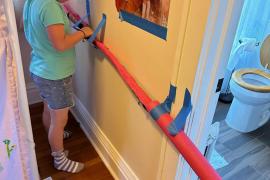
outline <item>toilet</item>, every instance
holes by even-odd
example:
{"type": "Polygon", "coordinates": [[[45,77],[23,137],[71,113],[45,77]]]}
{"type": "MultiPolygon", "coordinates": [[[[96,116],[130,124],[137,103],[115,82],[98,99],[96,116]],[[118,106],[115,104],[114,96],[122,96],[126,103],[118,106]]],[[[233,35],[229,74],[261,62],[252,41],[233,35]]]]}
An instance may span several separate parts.
{"type": "Polygon", "coordinates": [[[233,101],[231,105],[225,121],[228,125],[230,127],[238,131],[245,133],[253,131],[264,125],[270,118],[270,34],[265,39],[260,49],[260,60],[261,68],[251,68],[239,69],[234,72],[230,81],[230,88],[232,93],[234,97],[233,101]]]}

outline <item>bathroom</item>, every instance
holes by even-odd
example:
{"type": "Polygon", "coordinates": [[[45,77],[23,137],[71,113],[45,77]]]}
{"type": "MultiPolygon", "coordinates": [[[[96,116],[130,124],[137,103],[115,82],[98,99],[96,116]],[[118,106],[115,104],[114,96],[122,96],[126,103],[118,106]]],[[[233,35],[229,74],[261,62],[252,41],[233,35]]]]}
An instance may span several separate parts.
{"type": "Polygon", "coordinates": [[[219,174],[225,179],[270,179],[270,135],[269,108],[270,99],[268,94],[269,90],[263,90],[263,86],[269,85],[269,74],[263,74],[269,72],[268,63],[264,61],[263,49],[269,47],[269,40],[266,40],[270,32],[270,1],[260,0],[256,1],[250,0],[246,0],[243,5],[241,14],[235,35],[229,60],[226,69],[219,97],[219,101],[216,108],[210,132],[212,137],[210,154],[208,158],[219,174]],[[252,68],[261,69],[260,77],[259,81],[250,79],[254,72],[249,71],[243,71],[237,74],[232,74],[242,68],[252,68]],[[256,84],[255,90],[261,95],[257,95],[248,90],[243,90],[246,84],[241,84],[241,80],[256,84]],[[254,103],[253,108],[240,101],[235,100],[234,93],[238,97],[240,92],[242,101],[254,103]],[[263,101],[263,105],[256,104],[254,96],[263,101]],[[265,39],[265,47],[262,47],[265,39]],[[241,87],[236,82],[240,82],[241,87]],[[242,76],[246,76],[245,78],[241,79],[242,76]],[[262,83],[258,84],[260,80],[262,83]]]}

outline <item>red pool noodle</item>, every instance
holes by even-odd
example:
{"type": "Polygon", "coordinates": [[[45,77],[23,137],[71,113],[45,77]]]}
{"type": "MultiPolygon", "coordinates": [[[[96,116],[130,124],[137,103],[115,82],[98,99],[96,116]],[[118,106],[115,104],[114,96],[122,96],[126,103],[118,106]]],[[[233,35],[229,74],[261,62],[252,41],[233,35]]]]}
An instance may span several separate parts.
{"type": "MultiPolygon", "coordinates": [[[[181,131],[175,136],[171,136],[167,129],[168,125],[174,120],[168,113],[162,115],[156,122],[162,130],[171,141],[179,152],[184,158],[188,163],[193,170],[198,176],[202,180],[220,180],[222,179],[209,163],[205,157],[201,153],[184,132],[185,131],[181,131]]],[[[136,81],[129,73],[122,64],[120,64],[118,60],[114,55],[102,42],[95,40],[94,43],[108,58],[119,74],[124,81],[137,97],[141,103],[145,106],[146,110],[149,112],[154,108],[160,104],[158,101],[153,101],[144,91],[137,83],[136,81]]],[[[76,16],[78,15],[73,12],[71,8],[67,10],[76,16]]]]}
{"type": "MultiPolygon", "coordinates": [[[[171,136],[167,129],[168,125],[174,120],[168,113],[163,115],[156,121],[159,126],[171,141],[190,166],[198,176],[202,180],[221,180],[221,178],[217,172],[213,168],[206,159],[197,148],[186,135],[184,131],[180,131],[176,136],[171,136]]],[[[95,41],[94,44],[107,56],[110,61],[114,66],[124,81],[129,87],[136,95],[140,101],[146,108],[149,113],[153,109],[161,103],[152,100],[151,99],[136,82],[134,79],[120,63],[117,59],[109,50],[104,44],[98,41],[95,41]]]]}

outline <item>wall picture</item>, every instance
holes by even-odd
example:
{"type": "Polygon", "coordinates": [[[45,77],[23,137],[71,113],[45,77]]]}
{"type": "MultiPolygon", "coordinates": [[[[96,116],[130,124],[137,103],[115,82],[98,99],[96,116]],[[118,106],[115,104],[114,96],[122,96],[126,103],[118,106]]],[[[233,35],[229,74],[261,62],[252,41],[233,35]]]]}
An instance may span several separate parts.
{"type": "Polygon", "coordinates": [[[169,10],[170,4],[170,0],[116,0],[116,6],[122,20],[126,21],[143,29],[151,33],[164,39],[166,39],[169,10]]]}

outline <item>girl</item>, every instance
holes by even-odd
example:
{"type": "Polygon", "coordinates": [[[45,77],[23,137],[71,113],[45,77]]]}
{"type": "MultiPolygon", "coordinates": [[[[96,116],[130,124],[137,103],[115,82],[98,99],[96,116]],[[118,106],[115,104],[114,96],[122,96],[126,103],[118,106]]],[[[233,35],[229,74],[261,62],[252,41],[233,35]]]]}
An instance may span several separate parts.
{"type": "Polygon", "coordinates": [[[68,0],[26,0],[23,13],[25,36],[32,48],[32,55],[30,69],[32,79],[39,90],[44,103],[43,119],[43,123],[48,133],[48,138],[54,160],[54,167],[59,170],[62,170],[67,172],[76,173],[83,169],[84,165],[81,163],[69,160],[64,152],[63,139],[64,128],[68,119],[68,112],[70,107],[74,106],[74,103],[72,95],[72,75],[75,70],[75,50],[74,48],[75,44],[82,40],[91,36],[92,30],[88,27],[84,27],[79,31],[72,33],[69,25],[69,21],[60,4],[68,0]]]}

